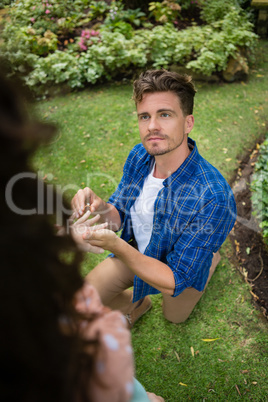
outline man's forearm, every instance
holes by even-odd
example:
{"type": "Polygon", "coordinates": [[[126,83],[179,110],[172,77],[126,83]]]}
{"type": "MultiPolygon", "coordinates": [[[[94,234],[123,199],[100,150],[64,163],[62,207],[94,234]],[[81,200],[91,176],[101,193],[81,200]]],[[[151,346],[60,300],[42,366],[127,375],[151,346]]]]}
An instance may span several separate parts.
{"type": "Polygon", "coordinates": [[[153,258],[144,255],[120,238],[119,237],[114,246],[110,251],[114,253],[116,257],[123,261],[137,276],[150,285],[162,292],[171,295],[173,295],[175,288],[175,282],[173,273],[171,269],[165,264],[153,258]]]}

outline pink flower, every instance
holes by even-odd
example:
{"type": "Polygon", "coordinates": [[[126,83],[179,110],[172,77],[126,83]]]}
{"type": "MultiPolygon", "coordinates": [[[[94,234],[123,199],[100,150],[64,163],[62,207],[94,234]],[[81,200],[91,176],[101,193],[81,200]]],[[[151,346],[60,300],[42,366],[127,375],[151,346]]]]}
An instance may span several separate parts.
{"type": "Polygon", "coordinates": [[[86,38],[87,39],[91,38],[90,37],[90,33],[89,30],[83,30],[81,36],[82,37],[86,38]]]}
{"type": "Polygon", "coordinates": [[[35,10],[36,6],[34,6],[33,5],[32,10],[35,10]]]}
{"type": "Polygon", "coordinates": [[[33,24],[35,22],[35,18],[33,17],[30,19],[33,24]]]}
{"type": "Polygon", "coordinates": [[[49,12],[51,11],[47,9],[45,12],[47,14],[51,13],[49,12]]]}
{"type": "Polygon", "coordinates": [[[80,48],[80,50],[87,50],[87,45],[86,47],[82,41],[78,43],[78,44],[80,48]]]}

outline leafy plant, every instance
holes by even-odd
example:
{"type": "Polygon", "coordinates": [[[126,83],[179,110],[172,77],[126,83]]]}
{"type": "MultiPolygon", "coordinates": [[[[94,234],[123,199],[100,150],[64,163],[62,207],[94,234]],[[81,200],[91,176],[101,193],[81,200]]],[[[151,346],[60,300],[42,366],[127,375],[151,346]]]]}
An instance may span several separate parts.
{"type": "Polygon", "coordinates": [[[115,26],[116,24],[121,22],[125,22],[132,25],[133,27],[137,27],[141,25],[141,22],[145,16],[145,13],[140,10],[140,8],[132,10],[128,9],[129,10],[125,10],[122,3],[118,1],[112,3],[108,13],[107,14],[104,23],[106,26],[111,27],[115,26]]]}
{"type": "Polygon", "coordinates": [[[6,7],[4,6],[9,6],[16,0],[3,0],[1,1],[0,2],[0,9],[6,7]]]}
{"type": "Polygon", "coordinates": [[[157,22],[164,23],[173,22],[178,17],[182,7],[173,0],[165,0],[161,2],[153,2],[149,3],[150,18],[152,16],[153,16],[157,22]]]}
{"type": "Polygon", "coordinates": [[[143,12],[142,12],[140,8],[138,8],[133,10],[129,9],[127,10],[123,10],[122,14],[122,18],[126,21],[130,23],[132,25],[138,27],[142,24],[140,23],[145,20],[146,14],[143,12]]]}
{"type": "Polygon", "coordinates": [[[268,137],[261,146],[259,156],[257,161],[255,165],[255,169],[251,185],[252,195],[252,202],[255,214],[260,224],[263,234],[264,240],[268,246],[268,137]]]}
{"type": "Polygon", "coordinates": [[[112,32],[117,32],[122,34],[127,39],[128,39],[132,38],[134,34],[134,30],[132,26],[128,23],[123,21],[114,21],[116,22],[112,22],[106,23],[104,24],[106,29],[111,31],[112,32]]]}
{"type": "Polygon", "coordinates": [[[172,22],[176,20],[176,19],[179,15],[182,7],[173,0],[165,0],[161,2],[161,3],[157,1],[152,1],[154,2],[149,3],[149,11],[151,11],[149,17],[153,16],[156,21],[159,22],[163,23],[172,22]]]}
{"type": "Polygon", "coordinates": [[[90,4],[90,13],[92,18],[104,18],[109,10],[109,6],[106,2],[101,0],[102,1],[91,1],[90,4]]]}

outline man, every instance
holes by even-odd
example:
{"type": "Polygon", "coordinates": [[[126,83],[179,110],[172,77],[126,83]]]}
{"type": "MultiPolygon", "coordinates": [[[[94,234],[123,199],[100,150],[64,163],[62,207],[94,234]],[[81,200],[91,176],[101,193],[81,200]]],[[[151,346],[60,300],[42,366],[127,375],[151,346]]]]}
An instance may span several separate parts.
{"type": "Polygon", "coordinates": [[[220,172],[201,157],[194,141],[187,137],[194,125],[193,109],[195,89],[190,77],[163,70],[149,70],[141,75],[134,83],[133,98],[136,104],[141,143],[135,146],[129,155],[125,164],[122,178],[117,189],[107,203],[101,199],[89,188],[78,191],[72,202],[73,207],[78,217],[83,214],[86,202],[90,204],[91,212],[100,214],[102,222],[108,222],[110,228],[92,232],[89,229],[83,238],[93,246],[108,250],[113,253],[90,272],[87,278],[97,289],[104,304],[116,309],[120,309],[128,318],[130,326],[152,306],[149,294],[163,293],[163,314],[171,322],[178,323],[186,320],[201,296],[220,258],[218,251],[234,224],[236,217],[236,208],[232,191],[220,172]],[[123,229],[120,238],[114,232],[123,229]],[[128,288],[134,285],[133,295],[128,288]]]}

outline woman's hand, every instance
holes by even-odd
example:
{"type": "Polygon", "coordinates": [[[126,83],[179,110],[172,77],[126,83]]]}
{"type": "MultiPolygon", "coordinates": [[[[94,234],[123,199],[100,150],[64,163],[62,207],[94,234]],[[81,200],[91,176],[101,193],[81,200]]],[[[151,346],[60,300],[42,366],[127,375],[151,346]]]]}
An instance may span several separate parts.
{"type": "Polygon", "coordinates": [[[108,229],[104,228],[99,228],[98,230],[92,231],[89,229],[87,229],[83,236],[84,241],[87,242],[93,246],[103,248],[101,249],[108,250],[114,252],[116,248],[116,244],[120,241],[120,239],[116,234],[116,233],[108,229]]]}
{"type": "Polygon", "coordinates": [[[75,222],[70,225],[70,232],[73,238],[81,251],[94,253],[99,254],[104,252],[103,248],[97,245],[93,245],[89,242],[84,240],[84,235],[87,234],[89,235],[100,230],[104,230],[107,227],[108,223],[99,224],[98,226],[94,224],[100,219],[100,215],[96,215],[94,218],[89,219],[91,212],[87,211],[84,215],[75,222]]]}
{"type": "Polygon", "coordinates": [[[153,402],[165,402],[163,398],[160,396],[158,396],[153,393],[147,392],[147,395],[150,401],[153,402]]]}

